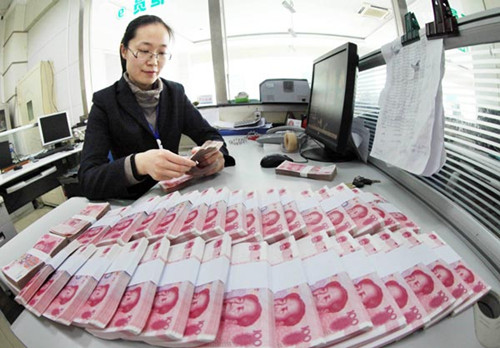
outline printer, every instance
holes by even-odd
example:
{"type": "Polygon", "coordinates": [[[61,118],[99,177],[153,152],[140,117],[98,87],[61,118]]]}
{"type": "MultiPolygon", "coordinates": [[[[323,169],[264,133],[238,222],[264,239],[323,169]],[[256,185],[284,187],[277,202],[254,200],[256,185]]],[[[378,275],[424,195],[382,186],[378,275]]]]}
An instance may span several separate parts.
{"type": "Polygon", "coordinates": [[[261,103],[309,103],[310,89],[307,79],[265,79],[260,85],[260,99],[261,103]]]}

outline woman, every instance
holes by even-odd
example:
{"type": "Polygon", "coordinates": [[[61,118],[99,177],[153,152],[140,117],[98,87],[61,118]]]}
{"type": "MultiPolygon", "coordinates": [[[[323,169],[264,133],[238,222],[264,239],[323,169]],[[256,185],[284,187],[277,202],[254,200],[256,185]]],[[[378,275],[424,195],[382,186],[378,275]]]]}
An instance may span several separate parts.
{"type": "MultiPolygon", "coordinates": [[[[172,36],[172,30],[159,17],[146,15],[137,18],[130,22],[121,41],[120,52],[123,74],[122,78],[111,86],[94,94],[92,107],[88,120],[79,174],[79,180],[83,194],[90,199],[127,198],[137,199],[159,181],[179,177],[196,166],[195,162],[177,155],[181,135],[186,134],[200,146],[207,140],[222,140],[220,134],[204,120],[185,95],[182,85],[160,78],[159,74],[170,55],[166,49],[172,36]],[[107,159],[110,152],[114,161],[107,159]]],[[[221,149],[202,159],[193,173],[198,176],[212,175],[223,169],[224,165],[234,165],[234,159],[230,157],[224,144],[221,149]]]]}

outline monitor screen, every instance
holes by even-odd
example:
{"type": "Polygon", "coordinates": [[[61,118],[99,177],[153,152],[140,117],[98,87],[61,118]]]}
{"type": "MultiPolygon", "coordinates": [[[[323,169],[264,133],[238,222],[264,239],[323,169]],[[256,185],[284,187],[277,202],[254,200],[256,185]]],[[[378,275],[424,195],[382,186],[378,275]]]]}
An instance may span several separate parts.
{"type": "Polygon", "coordinates": [[[69,118],[66,112],[60,112],[51,114],[38,117],[38,125],[43,146],[47,146],[52,144],[56,144],[72,138],[72,133],[69,118]]]}
{"type": "Polygon", "coordinates": [[[0,169],[4,169],[12,165],[13,164],[9,143],[8,141],[4,141],[0,142],[0,169]]]}
{"type": "Polygon", "coordinates": [[[306,134],[320,142],[324,147],[315,147],[304,150],[301,154],[307,158],[322,161],[339,161],[352,159],[353,155],[349,150],[349,146],[355,91],[355,83],[358,63],[357,46],[351,43],[346,43],[315,60],[313,66],[313,73],[307,123],[306,134]]]}

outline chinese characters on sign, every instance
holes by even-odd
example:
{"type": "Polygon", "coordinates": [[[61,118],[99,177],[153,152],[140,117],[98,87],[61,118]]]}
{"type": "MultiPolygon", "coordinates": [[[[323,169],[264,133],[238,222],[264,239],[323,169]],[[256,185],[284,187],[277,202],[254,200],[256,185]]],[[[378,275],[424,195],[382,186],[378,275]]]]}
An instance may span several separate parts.
{"type": "MultiPolygon", "coordinates": [[[[133,13],[135,15],[141,12],[142,12],[146,11],[148,7],[153,8],[160,5],[164,5],[164,0],[134,0],[133,13]]],[[[123,18],[127,9],[126,7],[123,7],[118,10],[118,18],[123,18]]]]}

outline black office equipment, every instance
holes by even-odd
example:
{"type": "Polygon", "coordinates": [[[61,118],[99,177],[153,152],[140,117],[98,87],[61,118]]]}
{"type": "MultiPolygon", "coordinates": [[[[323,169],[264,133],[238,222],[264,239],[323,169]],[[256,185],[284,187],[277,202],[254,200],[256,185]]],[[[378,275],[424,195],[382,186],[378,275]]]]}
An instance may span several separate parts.
{"type": "Polygon", "coordinates": [[[0,169],[4,169],[11,166],[13,164],[9,143],[8,141],[2,141],[4,142],[0,142],[0,169]]]}
{"type": "Polygon", "coordinates": [[[41,140],[44,147],[51,145],[59,146],[63,142],[72,138],[72,133],[69,118],[66,112],[60,112],[51,114],[38,117],[38,125],[40,133],[41,140]]]}
{"type": "Polygon", "coordinates": [[[67,145],[63,146],[59,146],[42,152],[34,156],[34,159],[41,159],[49,156],[59,152],[70,151],[74,149],[75,148],[71,145],[67,145]]]}
{"type": "Polygon", "coordinates": [[[402,45],[404,46],[420,39],[419,32],[420,27],[418,22],[413,12],[409,12],[405,14],[405,33],[402,37],[401,40],[402,45]]]}
{"type": "Polygon", "coordinates": [[[434,39],[442,37],[451,36],[455,36],[459,34],[458,23],[456,17],[453,16],[451,9],[447,0],[432,0],[433,9],[434,15],[434,22],[426,23],[426,35],[428,39],[434,39]]]}
{"type": "Polygon", "coordinates": [[[266,168],[274,168],[279,166],[280,164],[286,160],[293,162],[293,159],[283,154],[271,154],[263,157],[260,162],[261,167],[266,168]]]}
{"type": "Polygon", "coordinates": [[[301,151],[301,155],[308,159],[327,162],[338,161],[346,161],[356,158],[355,148],[352,144],[351,127],[353,116],[355,89],[358,63],[357,46],[352,43],[347,43],[329,52],[315,60],[313,66],[313,73],[310,100],[308,108],[308,119],[305,133],[323,144],[323,147],[314,147],[301,151]]]}

